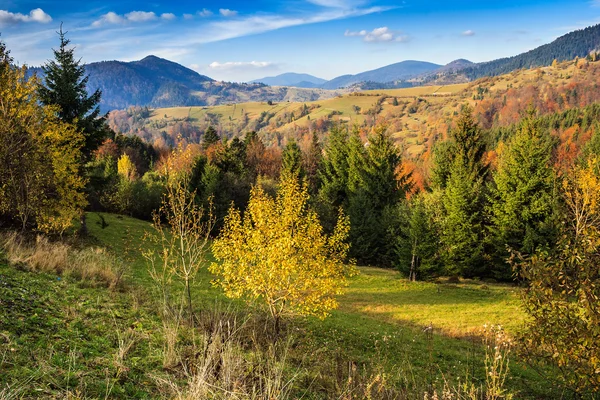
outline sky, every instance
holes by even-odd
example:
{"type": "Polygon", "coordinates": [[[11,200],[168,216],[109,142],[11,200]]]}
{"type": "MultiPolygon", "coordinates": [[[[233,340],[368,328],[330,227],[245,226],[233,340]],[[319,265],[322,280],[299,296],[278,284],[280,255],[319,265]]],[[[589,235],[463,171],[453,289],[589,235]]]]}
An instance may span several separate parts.
{"type": "Polygon", "coordinates": [[[510,0],[480,1],[376,0],[222,0],[218,2],[201,1],[29,0],[0,0],[0,40],[5,42],[16,62],[22,65],[39,66],[52,57],[52,48],[58,46],[57,31],[62,24],[78,56],[86,63],[107,60],[134,61],[151,54],[176,62],[214,79],[240,82],[288,72],[308,73],[324,79],[362,72],[405,60],[417,60],[445,64],[460,58],[478,62],[515,55],[547,43],[568,32],[600,23],[600,0],[548,0],[544,1],[510,0]]]}

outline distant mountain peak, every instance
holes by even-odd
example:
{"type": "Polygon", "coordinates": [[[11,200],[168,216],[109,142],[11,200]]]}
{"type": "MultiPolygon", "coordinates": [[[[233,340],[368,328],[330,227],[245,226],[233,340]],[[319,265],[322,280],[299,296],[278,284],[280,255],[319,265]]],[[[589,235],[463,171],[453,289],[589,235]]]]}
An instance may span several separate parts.
{"type": "Polygon", "coordinates": [[[248,83],[263,83],[272,86],[281,86],[304,87],[316,87],[326,82],[326,79],[319,78],[309,74],[302,73],[288,72],[276,76],[272,76],[254,80],[253,80],[248,83]]]}

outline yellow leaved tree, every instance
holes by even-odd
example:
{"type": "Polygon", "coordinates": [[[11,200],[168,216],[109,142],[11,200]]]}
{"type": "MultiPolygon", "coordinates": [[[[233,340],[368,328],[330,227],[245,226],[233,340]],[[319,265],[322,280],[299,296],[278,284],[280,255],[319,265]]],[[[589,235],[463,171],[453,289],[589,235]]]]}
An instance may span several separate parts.
{"type": "Polygon", "coordinates": [[[531,318],[522,340],[529,355],[558,367],[552,370],[552,379],[558,378],[567,387],[581,395],[598,392],[600,388],[600,268],[600,162],[595,156],[587,160],[587,166],[576,167],[563,179],[562,192],[566,211],[562,226],[563,233],[552,252],[539,251],[526,259],[515,254],[512,261],[519,274],[530,285],[524,292],[524,307],[531,318]]]}
{"type": "Polygon", "coordinates": [[[275,322],[275,330],[279,331],[280,317],[291,314],[314,315],[324,319],[338,304],[336,298],[347,284],[346,278],[356,272],[354,266],[344,263],[349,247],[346,241],[350,229],[349,219],[341,214],[332,236],[325,235],[315,212],[308,207],[309,195],[306,187],[293,178],[283,178],[276,198],[272,198],[258,185],[252,189],[247,209],[243,217],[237,209],[231,207],[220,235],[213,244],[213,254],[219,262],[211,263],[210,270],[219,277],[212,283],[221,287],[229,298],[244,298],[250,301],[257,301],[265,305],[275,322]]]}
{"type": "Polygon", "coordinates": [[[0,41],[0,220],[19,225],[22,230],[33,228],[46,232],[63,234],[87,203],[83,191],[85,182],[78,171],[81,158],[81,148],[84,142],[83,135],[72,125],[61,122],[57,116],[59,110],[55,107],[41,105],[38,92],[39,82],[35,76],[28,77],[26,69],[15,67],[4,45],[0,41]]]}

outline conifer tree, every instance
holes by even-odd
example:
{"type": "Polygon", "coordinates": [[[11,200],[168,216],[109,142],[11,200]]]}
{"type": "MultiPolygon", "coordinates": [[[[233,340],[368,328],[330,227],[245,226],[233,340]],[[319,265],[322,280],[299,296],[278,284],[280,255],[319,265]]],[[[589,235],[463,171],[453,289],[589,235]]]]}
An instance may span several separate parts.
{"type": "Polygon", "coordinates": [[[318,174],[321,185],[318,194],[318,202],[319,214],[323,227],[327,232],[331,232],[337,220],[337,212],[339,208],[347,206],[348,192],[348,141],[349,135],[347,129],[340,126],[333,127],[329,134],[329,141],[325,149],[321,168],[318,174]]]}
{"type": "Polygon", "coordinates": [[[215,129],[211,126],[209,126],[206,130],[203,136],[202,141],[202,146],[205,150],[212,145],[217,144],[220,140],[220,139],[215,129]]]}
{"type": "Polygon", "coordinates": [[[399,211],[402,218],[400,222],[400,229],[396,236],[397,240],[396,253],[398,257],[398,268],[409,280],[414,281],[434,275],[439,272],[439,263],[436,256],[439,245],[439,237],[433,221],[432,214],[428,209],[426,204],[425,197],[429,195],[421,193],[414,196],[408,201],[399,203],[399,211]]]}
{"type": "Polygon", "coordinates": [[[85,138],[85,143],[82,149],[84,160],[89,160],[93,151],[97,149],[110,134],[110,130],[106,125],[106,116],[101,116],[99,104],[101,99],[101,92],[98,88],[90,95],[88,95],[87,86],[89,78],[85,73],[85,66],[81,64],[81,60],[75,60],[74,48],[69,48],[70,41],[66,37],[66,32],[62,32],[62,25],[58,33],[60,40],[59,48],[53,50],[54,59],[47,62],[42,68],[45,75],[44,84],[39,87],[40,98],[43,104],[59,106],[58,116],[61,121],[71,124],[75,123],[77,127],[83,134],[85,138]]]}
{"type": "Polygon", "coordinates": [[[443,250],[442,254],[448,274],[456,276],[460,275],[469,277],[480,276],[485,273],[483,262],[483,249],[484,237],[482,196],[483,190],[483,177],[473,179],[468,168],[469,163],[463,161],[459,155],[454,160],[445,190],[442,197],[444,216],[442,222],[440,239],[443,250]]]}
{"type": "Polygon", "coordinates": [[[300,181],[306,176],[305,171],[302,162],[302,151],[294,139],[289,140],[283,151],[282,156],[282,164],[281,177],[292,177],[300,181]]]}
{"type": "MultiPolygon", "coordinates": [[[[490,211],[495,243],[499,259],[508,256],[506,245],[515,251],[531,254],[540,246],[547,246],[553,242],[553,226],[552,222],[554,209],[554,173],[551,166],[552,142],[548,133],[540,129],[531,110],[529,115],[521,124],[520,128],[499,159],[497,172],[493,176],[494,184],[491,189],[490,198],[490,211]]],[[[505,277],[511,272],[505,267],[500,271],[505,277]]]]}
{"type": "Polygon", "coordinates": [[[307,180],[309,193],[316,194],[320,185],[319,176],[319,172],[323,159],[321,142],[320,144],[317,133],[313,132],[311,143],[309,148],[303,156],[303,167],[306,172],[306,176],[307,180]]]}
{"type": "Polygon", "coordinates": [[[398,224],[397,215],[394,211],[399,201],[405,197],[406,192],[409,188],[408,181],[409,175],[399,176],[398,170],[401,165],[401,158],[399,150],[384,126],[379,126],[369,135],[367,146],[363,145],[357,132],[353,133],[349,141],[348,206],[348,212],[351,222],[351,251],[354,257],[363,262],[378,265],[391,265],[395,256],[395,243],[396,239],[387,233],[398,224]]]}

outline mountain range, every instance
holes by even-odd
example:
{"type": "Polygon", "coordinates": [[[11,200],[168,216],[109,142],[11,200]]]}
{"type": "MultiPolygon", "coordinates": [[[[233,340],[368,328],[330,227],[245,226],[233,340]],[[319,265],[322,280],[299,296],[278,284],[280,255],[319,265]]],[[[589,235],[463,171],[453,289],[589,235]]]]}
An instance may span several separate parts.
{"type": "MultiPolygon", "coordinates": [[[[130,106],[166,107],[179,106],[203,106],[254,101],[293,102],[314,101],[333,97],[345,92],[366,89],[415,86],[431,83],[445,84],[470,81],[485,76],[493,76],[510,72],[519,69],[550,65],[554,60],[561,61],[587,56],[600,50],[600,24],[572,32],[560,37],[554,41],[527,52],[511,57],[475,64],[467,60],[459,59],[445,65],[413,60],[399,62],[376,69],[353,75],[343,75],[328,81],[306,74],[288,73],[244,83],[219,82],[176,63],[152,55],[134,62],[108,61],[86,64],[86,70],[89,75],[88,88],[91,92],[99,87],[103,92],[101,107],[103,111],[126,108],[130,106]]],[[[40,68],[31,68],[30,73],[44,74],[40,68]]]]}
{"type": "Polygon", "coordinates": [[[317,88],[327,82],[327,80],[308,74],[290,73],[285,73],[276,76],[263,78],[251,81],[248,83],[262,83],[271,86],[285,86],[305,88],[317,88]]]}

